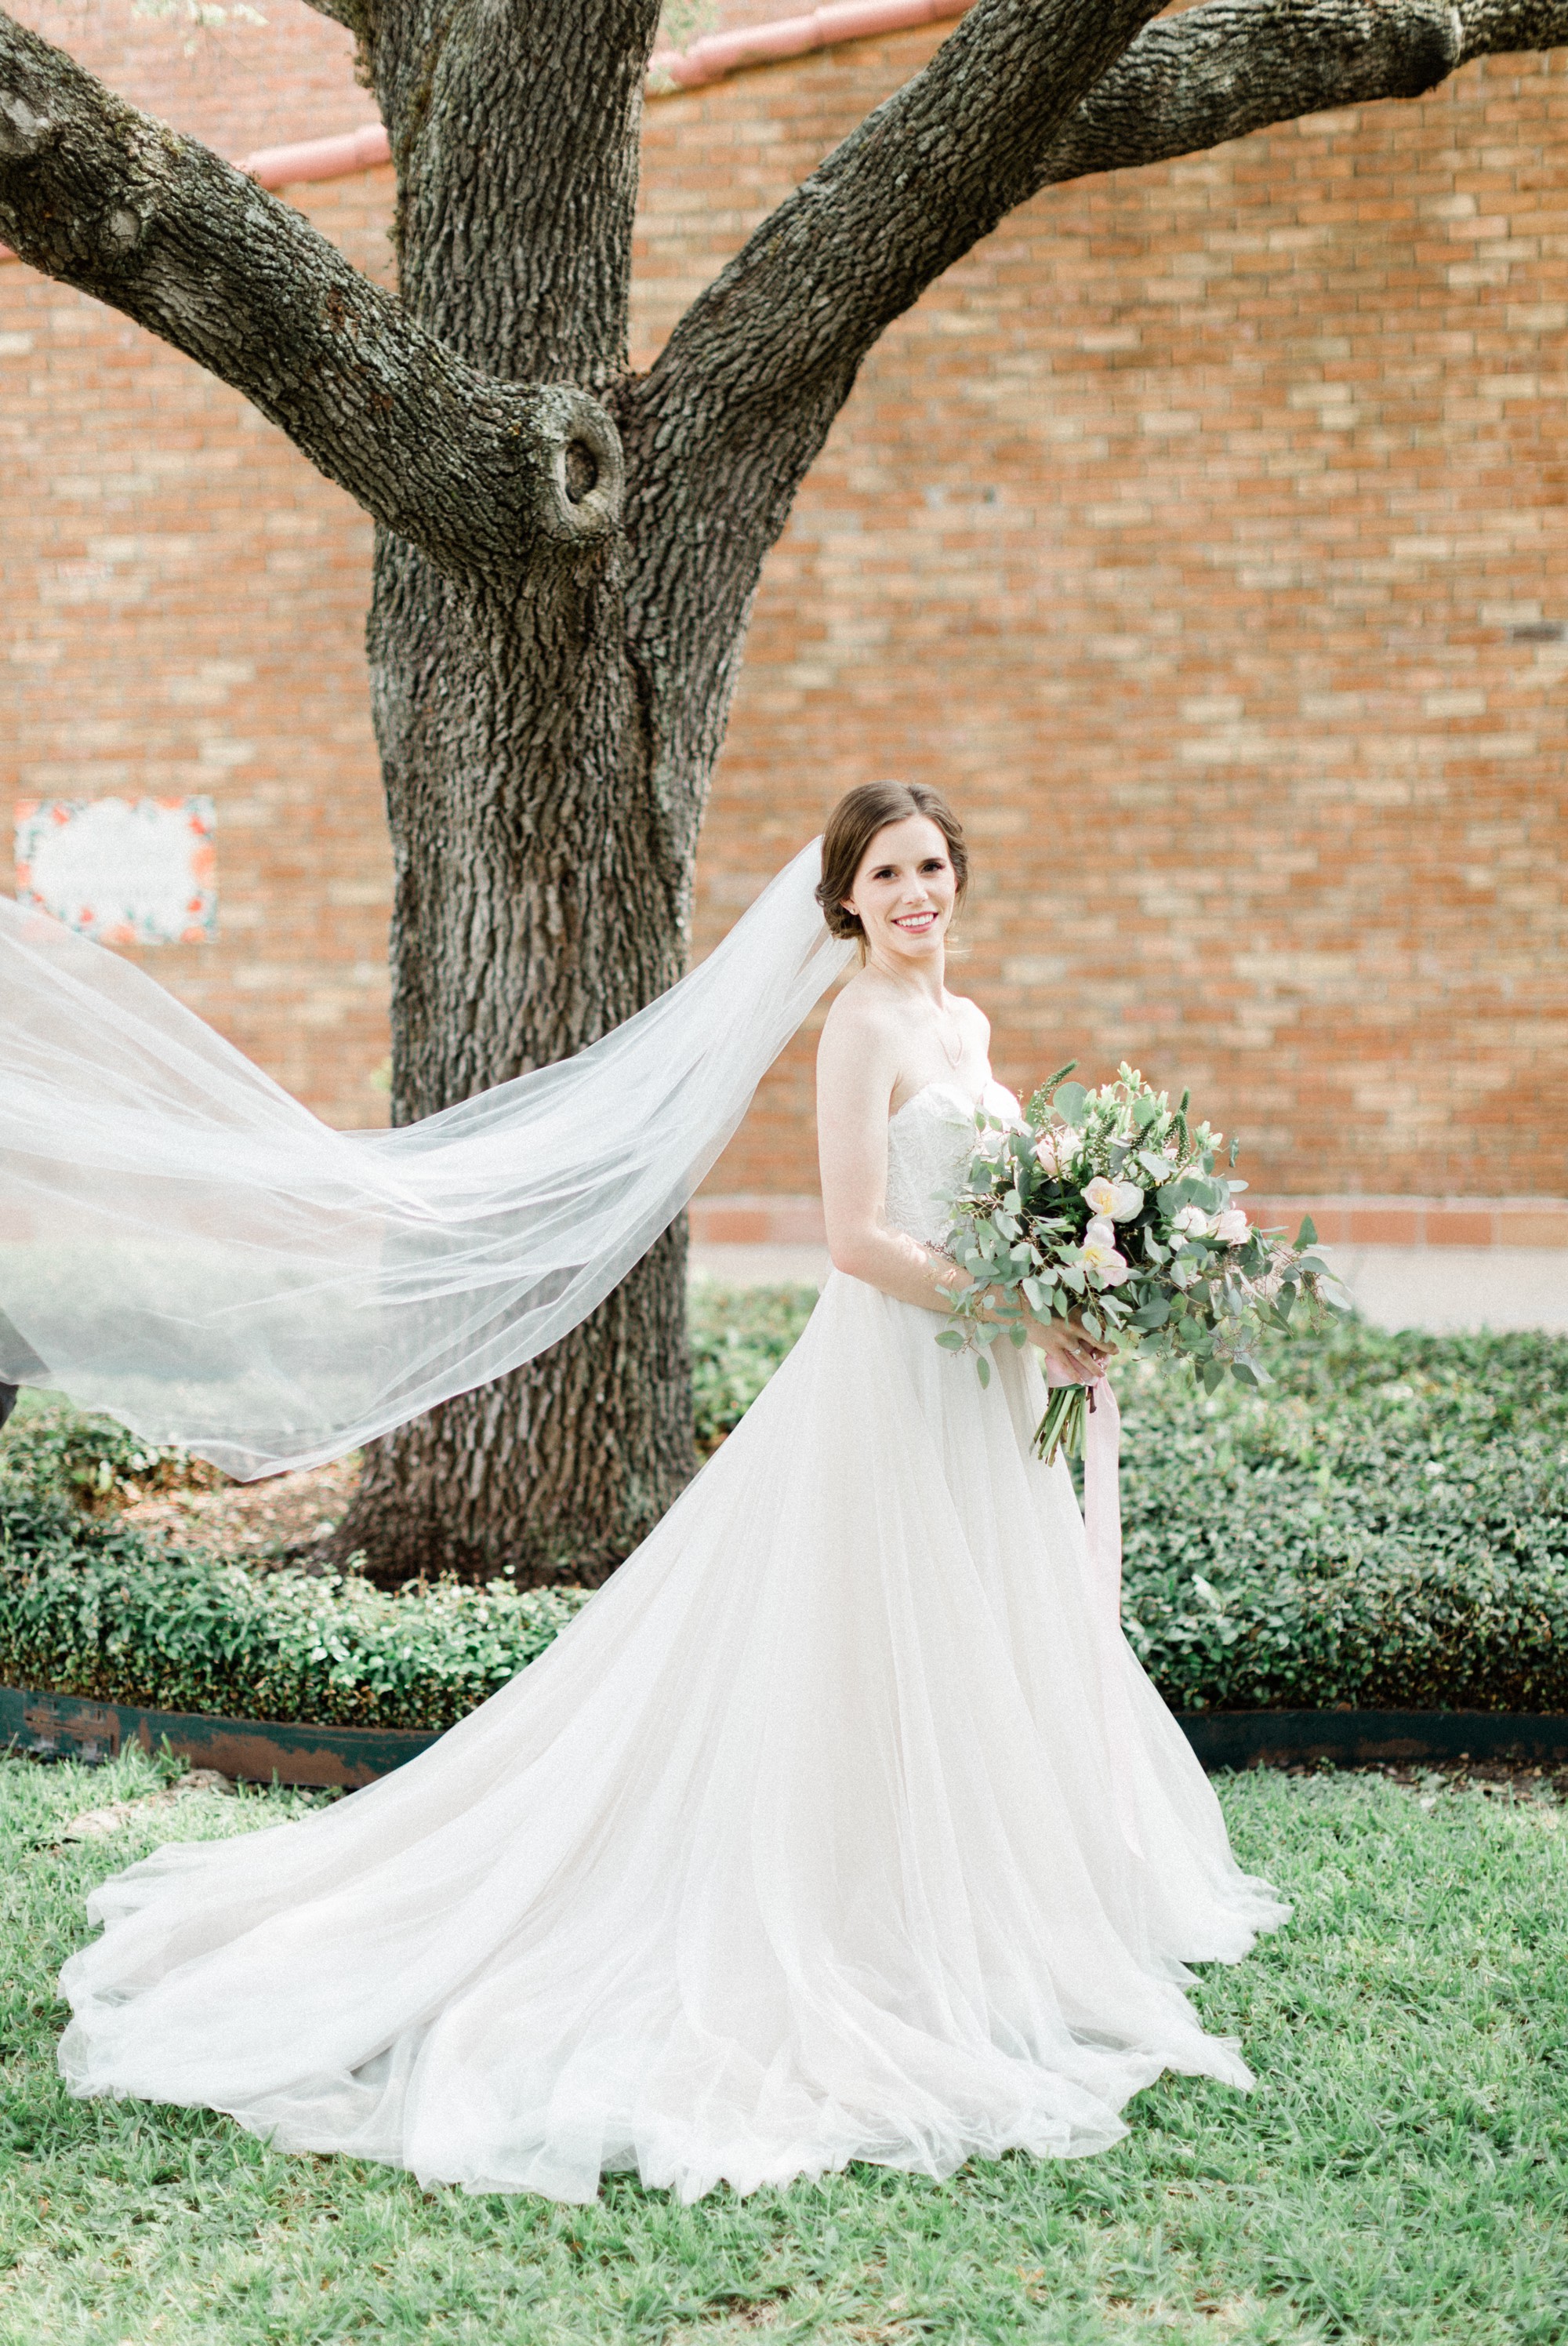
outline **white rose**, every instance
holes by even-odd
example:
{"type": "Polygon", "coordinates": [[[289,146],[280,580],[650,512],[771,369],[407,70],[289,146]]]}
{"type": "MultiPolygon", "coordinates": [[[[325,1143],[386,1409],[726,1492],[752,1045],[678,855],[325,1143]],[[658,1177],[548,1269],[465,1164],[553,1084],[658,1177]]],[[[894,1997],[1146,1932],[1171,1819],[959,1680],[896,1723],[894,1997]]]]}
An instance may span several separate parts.
{"type": "Polygon", "coordinates": [[[1128,1276],[1130,1268],[1113,1243],[1092,1235],[1095,1225],[1091,1224],[1081,1247],[1081,1260],[1084,1268],[1096,1273],[1105,1286],[1118,1286],[1128,1276]]]}
{"type": "Polygon", "coordinates": [[[1115,1200],[1110,1210],[1113,1220],[1120,1222],[1133,1219],[1141,1210],[1144,1203],[1145,1192],[1138,1185],[1126,1181],[1118,1181],[1115,1184],[1115,1200]]]}
{"type": "Polygon", "coordinates": [[[1117,1185],[1103,1176],[1095,1176],[1081,1193],[1095,1217],[1112,1217],[1117,1193],[1117,1185]]]}
{"type": "Polygon", "coordinates": [[[1194,1236],[1207,1236],[1211,1230],[1210,1217],[1196,1204],[1188,1204],[1178,1210],[1174,1220],[1174,1228],[1182,1233],[1194,1236]]]}
{"type": "Polygon", "coordinates": [[[1041,1137],[1036,1144],[1034,1153],[1038,1164],[1048,1176],[1059,1177],[1062,1171],[1062,1136],[1048,1133],[1041,1137]]]}
{"type": "Polygon", "coordinates": [[[1220,1213],[1214,1223],[1212,1235],[1221,1243],[1230,1246],[1245,1243],[1250,1234],[1250,1224],[1244,1210],[1237,1207],[1233,1207],[1220,1213]]]}
{"type": "Polygon", "coordinates": [[[1086,1227],[1084,1242],[1114,1251],[1116,1246],[1116,1234],[1114,1222],[1106,1216],[1096,1216],[1086,1227]]]}

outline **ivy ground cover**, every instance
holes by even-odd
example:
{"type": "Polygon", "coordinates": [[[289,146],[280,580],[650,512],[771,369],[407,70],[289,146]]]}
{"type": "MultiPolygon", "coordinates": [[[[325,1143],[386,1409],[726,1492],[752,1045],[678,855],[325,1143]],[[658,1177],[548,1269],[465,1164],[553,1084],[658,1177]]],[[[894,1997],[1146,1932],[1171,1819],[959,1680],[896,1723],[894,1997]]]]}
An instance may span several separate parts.
{"type": "Polygon", "coordinates": [[[72,2103],[54,2072],[58,1964],[86,1934],[81,1902],[94,1882],[166,1840],[253,1830],[301,1811],[303,1796],[256,1790],[137,1809],[160,1784],[137,1754],[101,1770],[0,1760],[0,2339],[49,2346],[1562,2346],[1568,2326],[1568,1823],[1551,1787],[1259,1773],[1218,1780],[1239,1861],[1271,1875],[1297,1905],[1293,1921],[1239,1967],[1206,1966],[1195,1992],[1206,2025],[1239,2036],[1259,2082],[1248,2097],[1200,2079],[1166,2078],[1130,2104],[1128,2138],[1092,2160],[976,2162],[944,2185],[873,2168],[685,2209],[620,2178],[588,2208],[420,2188],[411,2177],[354,2161],[277,2155],[214,2115],[133,2103],[72,2103]],[[62,1840],[80,1810],[128,1804],[107,1836],[62,1840]]]}

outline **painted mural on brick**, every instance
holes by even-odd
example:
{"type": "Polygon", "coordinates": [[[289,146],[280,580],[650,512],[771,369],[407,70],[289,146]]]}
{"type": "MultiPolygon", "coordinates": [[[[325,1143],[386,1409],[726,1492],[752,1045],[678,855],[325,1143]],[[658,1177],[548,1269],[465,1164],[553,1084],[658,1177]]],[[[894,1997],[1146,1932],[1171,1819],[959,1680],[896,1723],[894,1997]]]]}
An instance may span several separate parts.
{"type": "Polygon", "coordinates": [[[15,886],[17,900],[104,944],[113,945],[200,943],[215,935],[217,927],[216,858],[213,839],[215,811],[210,797],[179,799],[22,801],[15,809],[15,886]]]}

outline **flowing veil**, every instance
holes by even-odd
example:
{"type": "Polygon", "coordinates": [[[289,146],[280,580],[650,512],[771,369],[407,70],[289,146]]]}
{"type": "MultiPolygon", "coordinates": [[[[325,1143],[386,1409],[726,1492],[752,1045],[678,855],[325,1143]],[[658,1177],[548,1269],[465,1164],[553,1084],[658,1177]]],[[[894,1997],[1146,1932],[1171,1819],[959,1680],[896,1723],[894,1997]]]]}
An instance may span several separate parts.
{"type": "Polygon", "coordinates": [[[853,951],[829,935],[817,903],[820,839],[787,865],[706,961],[646,1008],[583,1052],[398,1130],[342,1133],[325,1126],[141,971],[37,913],[0,899],[0,1381],[46,1383],[158,1443],[180,1443],[241,1478],[319,1464],[532,1358],[583,1321],[680,1211],[738,1124],[761,1076],[853,951]]]}

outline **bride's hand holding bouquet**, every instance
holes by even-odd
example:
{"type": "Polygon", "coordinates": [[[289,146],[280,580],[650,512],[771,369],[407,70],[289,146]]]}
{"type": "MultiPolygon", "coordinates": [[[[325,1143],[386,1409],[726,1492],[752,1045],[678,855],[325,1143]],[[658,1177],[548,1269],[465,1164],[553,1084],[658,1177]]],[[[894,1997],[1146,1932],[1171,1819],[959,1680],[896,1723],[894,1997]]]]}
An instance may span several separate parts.
{"type": "Polygon", "coordinates": [[[1295,1243],[1252,1226],[1235,1198],[1247,1185],[1229,1178],[1237,1145],[1217,1170],[1223,1136],[1189,1118],[1186,1092],[1175,1108],[1124,1063],[1113,1082],[1093,1091],[1069,1080],[1074,1061],[1035,1091],[1021,1122],[1008,1123],[983,1107],[976,1111],[977,1139],[965,1180],[952,1197],[946,1250],[973,1283],[952,1300],[952,1318],[936,1341],[952,1350],[973,1352],[983,1383],[989,1379],[988,1348],[1003,1334],[1016,1346],[1033,1341],[1065,1382],[1055,1386],[1034,1440],[1042,1457],[1082,1450],[1087,1384],[1116,1352],[1135,1347],[1187,1362],[1210,1392],[1228,1374],[1258,1386],[1269,1382],[1256,1348],[1264,1330],[1288,1331],[1298,1301],[1316,1322],[1323,1307],[1344,1309],[1324,1287],[1329,1267],[1311,1252],[1317,1233],[1305,1219],[1295,1243]]]}

